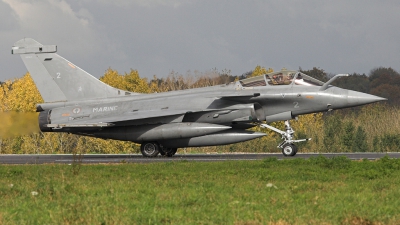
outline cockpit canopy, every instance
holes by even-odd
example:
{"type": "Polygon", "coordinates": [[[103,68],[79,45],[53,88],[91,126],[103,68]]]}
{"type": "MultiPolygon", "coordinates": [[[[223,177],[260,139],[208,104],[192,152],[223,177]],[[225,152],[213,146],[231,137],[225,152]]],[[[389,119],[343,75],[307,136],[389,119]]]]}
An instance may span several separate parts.
{"type": "Polygon", "coordinates": [[[251,87],[264,86],[287,85],[293,85],[316,86],[322,86],[325,82],[320,81],[305,74],[297,71],[281,70],[281,71],[270,73],[260,76],[253,77],[245,79],[239,81],[243,87],[251,87]]]}

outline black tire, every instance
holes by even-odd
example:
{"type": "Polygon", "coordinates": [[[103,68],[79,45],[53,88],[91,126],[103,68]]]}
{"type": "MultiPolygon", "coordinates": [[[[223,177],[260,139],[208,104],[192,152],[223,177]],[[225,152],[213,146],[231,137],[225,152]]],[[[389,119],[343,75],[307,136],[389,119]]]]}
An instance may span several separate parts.
{"type": "Polygon", "coordinates": [[[169,155],[166,156],[171,157],[176,154],[177,150],[177,148],[171,148],[171,152],[170,150],[169,155]]]}
{"type": "Polygon", "coordinates": [[[159,152],[161,156],[165,156],[166,155],[165,148],[160,147],[159,152]]]}
{"type": "Polygon", "coordinates": [[[177,148],[164,148],[160,149],[160,154],[164,156],[171,157],[174,155],[175,155],[175,154],[177,150],[177,148]]]}
{"type": "Polygon", "coordinates": [[[293,156],[297,154],[298,150],[298,147],[297,146],[293,144],[294,148],[295,148],[295,152],[293,156]]]}
{"type": "Polygon", "coordinates": [[[285,144],[282,149],[282,152],[284,156],[292,156],[296,155],[298,149],[296,148],[298,147],[293,144],[285,144]]]}
{"type": "Polygon", "coordinates": [[[144,157],[156,157],[159,153],[160,148],[158,144],[159,143],[153,142],[146,142],[141,144],[141,149],[140,147],[141,152],[144,157]]]}

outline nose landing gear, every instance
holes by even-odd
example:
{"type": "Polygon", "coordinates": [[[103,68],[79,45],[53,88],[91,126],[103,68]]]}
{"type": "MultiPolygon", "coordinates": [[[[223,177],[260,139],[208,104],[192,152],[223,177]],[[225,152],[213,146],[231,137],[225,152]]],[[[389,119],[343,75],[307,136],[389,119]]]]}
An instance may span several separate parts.
{"type": "Polygon", "coordinates": [[[282,135],[282,139],[284,139],[284,141],[280,143],[277,147],[282,149],[282,152],[284,156],[293,156],[297,154],[298,149],[296,145],[294,145],[294,143],[311,140],[311,138],[294,140],[293,137],[294,132],[295,132],[292,128],[289,120],[285,120],[285,127],[286,131],[283,131],[276,128],[267,124],[260,124],[261,127],[267,128],[276,132],[282,135]]]}

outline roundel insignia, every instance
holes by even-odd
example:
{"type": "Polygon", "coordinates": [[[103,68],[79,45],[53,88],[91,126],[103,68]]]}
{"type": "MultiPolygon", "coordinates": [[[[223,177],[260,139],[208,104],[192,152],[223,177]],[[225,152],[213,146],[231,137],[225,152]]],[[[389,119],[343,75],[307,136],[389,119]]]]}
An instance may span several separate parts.
{"type": "Polygon", "coordinates": [[[73,111],[74,114],[78,114],[81,110],[80,108],[74,108],[73,111]]]}

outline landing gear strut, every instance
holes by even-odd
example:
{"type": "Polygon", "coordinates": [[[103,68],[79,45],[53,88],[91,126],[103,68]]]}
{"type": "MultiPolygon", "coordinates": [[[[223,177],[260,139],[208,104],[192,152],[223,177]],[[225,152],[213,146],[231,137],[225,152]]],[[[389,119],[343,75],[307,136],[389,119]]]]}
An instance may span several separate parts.
{"type": "Polygon", "coordinates": [[[297,146],[292,143],[294,143],[311,140],[311,138],[305,139],[294,140],[293,137],[294,131],[291,126],[289,120],[285,120],[285,127],[286,131],[283,131],[276,128],[272,126],[265,124],[260,124],[261,127],[267,128],[276,132],[282,135],[282,139],[284,139],[284,141],[280,143],[277,147],[282,149],[282,152],[284,156],[295,156],[298,150],[297,146]]]}

